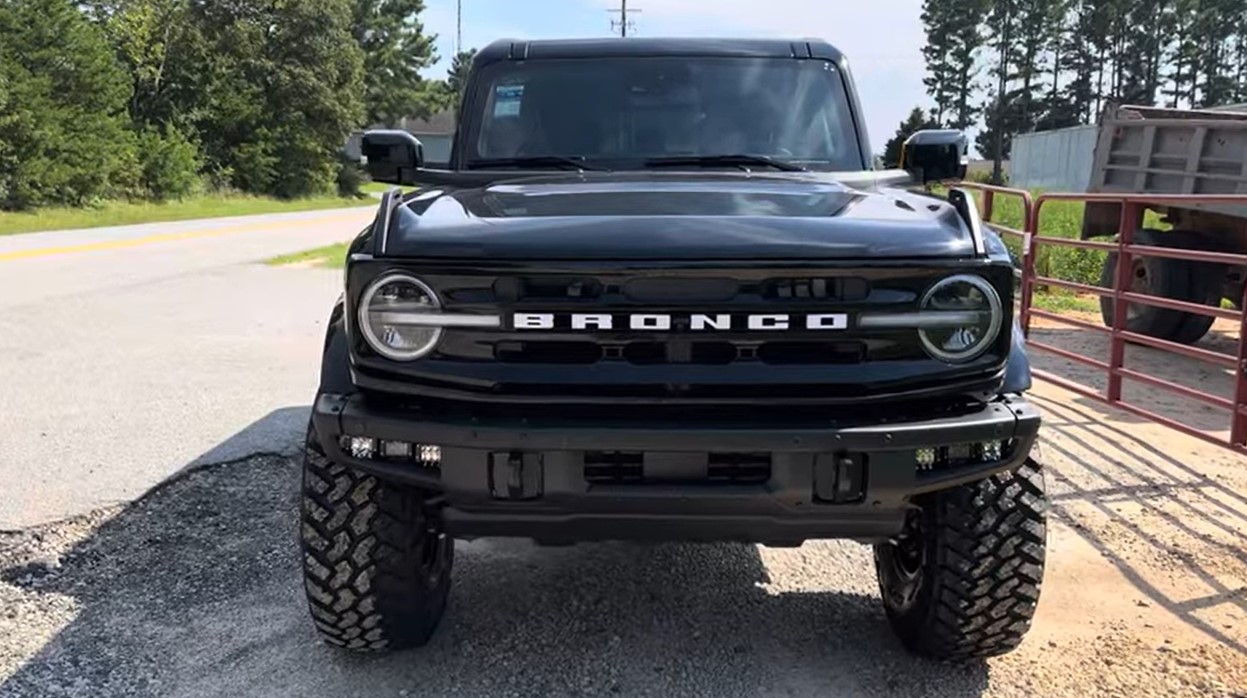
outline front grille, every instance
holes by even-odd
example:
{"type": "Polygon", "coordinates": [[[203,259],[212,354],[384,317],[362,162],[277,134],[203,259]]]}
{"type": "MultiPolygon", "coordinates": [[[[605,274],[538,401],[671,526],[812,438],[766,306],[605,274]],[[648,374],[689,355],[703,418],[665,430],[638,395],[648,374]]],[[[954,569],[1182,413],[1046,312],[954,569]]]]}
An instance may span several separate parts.
{"type": "MultiPolygon", "coordinates": [[[[953,392],[976,395],[998,383],[1009,339],[1006,331],[996,349],[967,364],[949,365],[933,360],[923,348],[915,328],[863,328],[858,320],[863,314],[912,312],[934,280],[966,270],[963,264],[862,265],[842,270],[793,263],[787,266],[676,264],[653,263],[636,270],[623,261],[612,265],[526,262],[497,267],[429,268],[413,263],[408,270],[432,286],[451,312],[500,316],[500,327],[447,327],[434,353],[418,361],[399,364],[373,355],[361,340],[354,343],[356,382],[367,389],[486,404],[490,402],[708,404],[721,402],[797,404],[893,401],[953,392]]],[[[1007,269],[976,268],[1003,289],[1011,282],[1007,269]]],[[[366,281],[352,279],[356,299],[366,281]]]]}
{"type": "Polygon", "coordinates": [[[782,365],[803,364],[851,364],[864,362],[866,355],[866,343],[858,341],[777,341],[761,342],[739,341],[673,341],[666,342],[632,342],[617,344],[563,341],[500,342],[495,345],[494,358],[499,362],[525,364],[569,364],[582,365],[603,362],[620,362],[636,365],[684,364],[705,365],[725,365],[742,362],[782,365]]]}
{"type": "Polygon", "coordinates": [[[684,469],[673,474],[670,468],[664,469],[655,463],[647,467],[646,454],[632,451],[591,451],[584,454],[584,479],[591,484],[607,485],[668,483],[677,482],[689,484],[759,484],[767,482],[771,476],[771,456],[767,453],[716,453],[688,455],[684,469]]]}

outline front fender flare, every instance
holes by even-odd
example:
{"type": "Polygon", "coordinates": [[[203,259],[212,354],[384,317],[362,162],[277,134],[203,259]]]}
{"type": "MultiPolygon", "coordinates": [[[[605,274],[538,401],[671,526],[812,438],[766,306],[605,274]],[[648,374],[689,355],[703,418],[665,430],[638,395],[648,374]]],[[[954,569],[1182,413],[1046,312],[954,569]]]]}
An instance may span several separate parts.
{"type": "Polygon", "coordinates": [[[1026,340],[1019,323],[1015,318],[1012,327],[1012,341],[1009,355],[1006,361],[1004,382],[1001,389],[1001,393],[1022,393],[1032,388],[1032,378],[1029,358],[1025,344],[1026,340]]]}
{"type": "Polygon", "coordinates": [[[348,394],[356,391],[351,375],[348,337],[344,320],[344,300],[340,298],[331,312],[327,326],[321,361],[319,393],[348,394]]]}

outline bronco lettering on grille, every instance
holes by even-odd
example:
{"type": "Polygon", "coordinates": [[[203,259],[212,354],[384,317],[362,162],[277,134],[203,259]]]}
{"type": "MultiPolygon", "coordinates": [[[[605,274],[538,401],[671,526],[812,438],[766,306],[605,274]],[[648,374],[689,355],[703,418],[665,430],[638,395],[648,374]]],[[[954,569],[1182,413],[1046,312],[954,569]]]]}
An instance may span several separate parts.
{"type": "Polygon", "coordinates": [[[693,331],[716,331],[735,330],[758,331],[796,330],[843,330],[848,328],[848,314],[813,314],[793,316],[786,314],[759,314],[743,315],[721,314],[691,314],[683,315],[661,314],[584,314],[514,313],[513,328],[523,330],[552,330],[558,328],[580,331],[617,330],[669,331],[676,329],[687,329],[693,331]]]}

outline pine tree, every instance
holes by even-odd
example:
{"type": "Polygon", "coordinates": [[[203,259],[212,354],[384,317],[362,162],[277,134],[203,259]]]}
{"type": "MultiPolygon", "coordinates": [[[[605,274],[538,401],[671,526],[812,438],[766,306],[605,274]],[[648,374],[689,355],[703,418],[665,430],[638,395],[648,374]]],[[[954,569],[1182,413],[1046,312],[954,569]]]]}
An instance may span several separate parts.
{"type": "Polygon", "coordinates": [[[1115,97],[1125,103],[1153,106],[1157,100],[1161,77],[1160,70],[1169,36],[1160,29],[1170,0],[1132,0],[1124,10],[1119,21],[1114,26],[1120,49],[1116,61],[1119,76],[1115,97]],[[1154,31],[1139,31],[1139,27],[1153,27],[1154,31]]]}
{"type": "Polygon", "coordinates": [[[1086,0],[1073,0],[1068,11],[1069,30],[1063,38],[1061,52],[1065,56],[1064,69],[1069,74],[1070,78],[1062,92],[1062,102],[1068,105],[1068,109],[1081,122],[1090,122],[1094,117],[1094,105],[1096,98],[1094,83],[1097,61],[1095,49],[1087,39],[1092,30],[1092,9],[1086,0]]]}
{"type": "Polygon", "coordinates": [[[1233,68],[1231,60],[1233,38],[1236,28],[1225,19],[1235,16],[1243,0],[1202,0],[1197,3],[1198,11],[1193,28],[1199,45],[1196,73],[1199,95],[1195,105],[1203,107],[1217,106],[1231,102],[1238,90],[1233,78],[1233,68]]]}
{"type": "Polygon", "coordinates": [[[954,33],[957,21],[955,3],[949,0],[923,0],[921,18],[926,31],[926,43],[922,49],[926,67],[926,75],[923,80],[928,95],[934,100],[935,106],[931,112],[936,123],[945,123],[944,115],[950,108],[956,96],[956,69],[952,63],[951,57],[956,40],[954,33]]]}
{"type": "Polygon", "coordinates": [[[953,15],[957,21],[952,33],[953,39],[949,62],[953,70],[954,80],[954,103],[950,109],[947,124],[950,128],[964,130],[970,128],[976,120],[979,110],[972,98],[979,88],[977,83],[979,55],[986,39],[983,28],[983,21],[993,0],[951,0],[953,15]]]}
{"type": "Polygon", "coordinates": [[[1002,162],[1007,156],[1011,133],[1010,114],[1015,111],[1010,100],[1014,94],[1010,88],[1016,52],[1014,43],[1018,32],[1019,11],[1018,6],[1019,0],[994,0],[987,19],[990,43],[994,51],[994,61],[991,71],[996,83],[994,92],[985,106],[986,114],[985,129],[975,138],[978,151],[993,160],[992,183],[1002,183],[1002,162]]]}
{"type": "Polygon", "coordinates": [[[1031,130],[1042,112],[1041,77],[1046,71],[1046,59],[1045,54],[1052,44],[1058,3],[1054,0],[1017,0],[1017,58],[1011,78],[1020,83],[1014,98],[1018,101],[1016,127],[1021,131],[1031,130]]]}
{"type": "Polygon", "coordinates": [[[1167,61],[1170,69],[1161,72],[1171,86],[1161,91],[1171,109],[1195,104],[1199,54],[1199,47],[1196,23],[1198,15],[1197,0],[1174,0],[1165,13],[1164,23],[1173,39],[1167,61]]]}

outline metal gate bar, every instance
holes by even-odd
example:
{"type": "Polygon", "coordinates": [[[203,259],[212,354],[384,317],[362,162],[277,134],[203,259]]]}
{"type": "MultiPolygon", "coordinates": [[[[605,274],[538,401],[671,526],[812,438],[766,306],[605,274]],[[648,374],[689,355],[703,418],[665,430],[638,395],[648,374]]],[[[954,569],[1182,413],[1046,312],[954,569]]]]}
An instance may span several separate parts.
{"type": "Polygon", "coordinates": [[[1031,348],[1107,372],[1107,386],[1103,392],[1044,370],[1033,370],[1035,377],[1090,399],[1114,406],[1207,442],[1247,453],[1247,312],[1247,288],[1237,311],[1129,291],[1133,257],[1155,257],[1238,266],[1247,265],[1247,255],[1160,247],[1133,244],[1134,231],[1140,228],[1147,207],[1208,204],[1247,204],[1246,195],[1093,194],[1075,193],[1042,194],[1034,198],[1024,190],[967,183],[960,186],[982,193],[982,220],[1002,234],[1021,239],[1019,319],[1031,348]],[[1128,331],[1124,326],[1130,304],[1141,304],[1236,321],[1240,328],[1235,355],[1177,343],[1128,331]],[[1162,379],[1124,366],[1126,343],[1143,345],[1235,370],[1233,399],[1162,379]],[[1044,204],[1050,201],[1121,203],[1118,239],[1113,243],[1038,235],[1044,204]],[[1224,439],[1126,401],[1122,396],[1123,380],[1131,380],[1225,410],[1230,411],[1230,438],[1224,439]],[[1084,249],[1097,249],[1118,254],[1112,289],[1038,275],[1034,269],[1039,244],[1084,249]],[[1057,287],[1114,299],[1114,322],[1111,328],[1031,307],[1035,285],[1057,287]],[[1030,318],[1035,317],[1110,336],[1108,361],[1085,356],[1030,338],[1030,318]],[[1023,230],[1011,228],[993,221],[995,198],[1002,195],[1020,198],[1026,216],[1023,230]]]}

